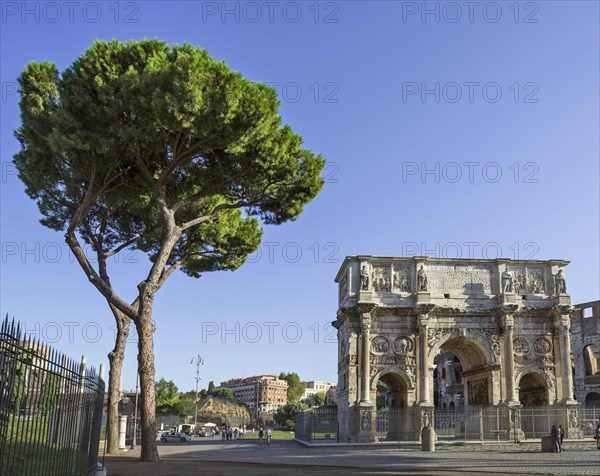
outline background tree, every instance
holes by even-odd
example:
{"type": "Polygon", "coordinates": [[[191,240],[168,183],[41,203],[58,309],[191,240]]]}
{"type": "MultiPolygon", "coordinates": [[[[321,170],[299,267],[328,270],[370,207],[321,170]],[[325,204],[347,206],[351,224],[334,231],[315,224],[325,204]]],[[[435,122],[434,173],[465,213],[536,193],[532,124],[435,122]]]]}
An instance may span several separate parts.
{"type": "Polygon", "coordinates": [[[175,406],[175,409],[178,414],[183,417],[193,415],[196,409],[196,402],[195,404],[196,396],[196,391],[191,391],[179,395],[179,399],[175,406]]]}
{"type": "Polygon", "coordinates": [[[214,397],[224,398],[226,399],[233,400],[234,398],[234,394],[232,389],[223,387],[217,387],[208,392],[208,394],[214,397]]]}
{"type": "MultiPolygon", "coordinates": [[[[133,322],[138,334],[138,364],[141,393],[141,460],[159,461],[155,438],[155,379],[152,311],[156,293],[177,268],[196,278],[203,272],[238,269],[259,245],[262,234],[259,219],[266,224],[280,224],[297,218],[321,189],[324,159],[301,147],[303,140],[281,121],[275,89],[249,81],[203,51],[188,44],[169,46],[155,39],[125,43],[98,41],[60,75],[52,62],[29,63],[19,78],[22,126],[15,132],[21,147],[14,160],[29,197],[35,200],[43,216],[42,225],[65,232],[66,242],[89,280],[107,301],[114,315],[133,322]],[[118,295],[111,283],[106,259],[126,249],[141,250],[151,259],[148,274],[136,285],[137,297],[130,304],[118,295]],[[82,248],[82,240],[98,254],[96,267],[91,263],[82,248]]],[[[111,377],[108,387],[120,384],[111,377]]]]}
{"type": "Polygon", "coordinates": [[[306,384],[300,380],[300,378],[298,374],[294,372],[287,373],[281,372],[279,376],[279,379],[287,381],[288,385],[287,395],[288,397],[288,402],[295,402],[299,401],[303,394],[306,388],[306,384]]]}
{"type": "Polygon", "coordinates": [[[294,430],[295,426],[295,419],[298,414],[305,410],[309,408],[307,404],[299,401],[295,401],[279,407],[274,417],[275,420],[279,425],[284,426],[289,430],[294,430]]]}
{"type": "Polygon", "coordinates": [[[42,415],[46,416],[50,410],[54,407],[56,398],[58,391],[56,383],[56,378],[54,374],[50,372],[46,372],[48,373],[43,374],[44,381],[43,382],[39,401],[38,406],[42,415]]]}
{"type": "Polygon", "coordinates": [[[209,383],[207,389],[207,394],[210,395],[211,395],[215,388],[216,388],[213,381],[209,381],[209,383]]]}
{"type": "Polygon", "coordinates": [[[162,377],[156,384],[156,410],[164,414],[174,410],[179,401],[180,397],[177,386],[175,384],[172,380],[168,381],[162,377]]]}
{"type": "Polygon", "coordinates": [[[312,400],[312,405],[315,406],[320,407],[325,405],[327,400],[325,392],[316,392],[311,398],[312,400]]]}

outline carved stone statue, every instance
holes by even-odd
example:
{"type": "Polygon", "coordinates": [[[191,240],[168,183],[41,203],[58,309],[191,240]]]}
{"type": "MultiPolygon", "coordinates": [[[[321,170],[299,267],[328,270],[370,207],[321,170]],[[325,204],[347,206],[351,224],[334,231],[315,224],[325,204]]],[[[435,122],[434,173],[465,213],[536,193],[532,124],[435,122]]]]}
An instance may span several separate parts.
{"type": "Polygon", "coordinates": [[[513,275],[510,271],[509,267],[507,266],[505,270],[502,274],[502,291],[505,292],[513,292],[513,275]]]}
{"type": "Polygon", "coordinates": [[[423,264],[421,266],[417,273],[418,289],[420,291],[427,291],[428,289],[428,282],[427,275],[424,269],[424,268],[423,264]]]}
{"type": "Polygon", "coordinates": [[[513,278],[513,288],[515,293],[519,294],[522,288],[524,288],[524,284],[523,286],[521,280],[525,281],[522,275],[514,275],[513,278]]]}
{"type": "Polygon", "coordinates": [[[562,268],[554,277],[555,279],[555,293],[558,294],[565,294],[566,292],[566,281],[563,272],[562,268]]]}
{"type": "Polygon", "coordinates": [[[529,282],[530,292],[534,294],[544,294],[545,292],[543,278],[541,274],[537,271],[532,271],[529,275],[528,284],[529,282]]]}
{"type": "Polygon", "coordinates": [[[370,431],[371,425],[370,416],[368,412],[363,412],[361,416],[361,430],[364,431],[370,431]]]}
{"type": "Polygon", "coordinates": [[[401,292],[410,292],[410,289],[407,276],[406,275],[402,275],[400,281],[400,288],[401,292]]]}
{"type": "Polygon", "coordinates": [[[362,290],[368,290],[369,282],[369,274],[366,265],[363,265],[361,269],[360,275],[361,289],[362,290]]]}

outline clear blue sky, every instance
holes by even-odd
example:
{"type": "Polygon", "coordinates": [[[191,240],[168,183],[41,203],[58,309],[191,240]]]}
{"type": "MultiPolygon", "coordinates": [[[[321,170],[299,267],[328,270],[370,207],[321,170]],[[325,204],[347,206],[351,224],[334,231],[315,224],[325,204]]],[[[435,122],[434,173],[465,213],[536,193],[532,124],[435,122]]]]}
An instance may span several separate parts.
{"type": "MultiPolygon", "coordinates": [[[[599,3],[595,1],[483,2],[473,6],[458,2],[386,2],[117,2],[81,2],[71,7],[60,2],[1,2],[1,47],[1,312],[26,322],[27,328],[75,358],[86,352],[90,364],[106,363],[113,337],[111,313],[67,251],[62,236],[41,226],[36,205],[26,196],[10,162],[19,147],[11,132],[20,125],[16,79],[29,60],[53,60],[62,72],[96,39],[139,39],[145,37],[197,44],[253,81],[278,83],[283,119],[304,137],[306,147],[323,154],[328,162],[325,188],[296,222],[265,229],[263,246],[240,271],[208,274],[197,280],[176,272],[158,294],[154,314],[157,377],[173,379],[182,391],[194,388],[193,355],[203,356],[202,385],[240,376],[296,370],[304,380],[337,380],[336,341],[330,322],[336,318],[337,290],[333,280],[346,254],[411,255],[568,259],[567,284],[574,303],[599,299],[599,3]]],[[[149,263],[139,252],[123,256],[111,268],[114,286],[130,300],[149,263]]],[[[123,386],[130,388],[135,384],[135,342],[127,350],[123,386]]]]}

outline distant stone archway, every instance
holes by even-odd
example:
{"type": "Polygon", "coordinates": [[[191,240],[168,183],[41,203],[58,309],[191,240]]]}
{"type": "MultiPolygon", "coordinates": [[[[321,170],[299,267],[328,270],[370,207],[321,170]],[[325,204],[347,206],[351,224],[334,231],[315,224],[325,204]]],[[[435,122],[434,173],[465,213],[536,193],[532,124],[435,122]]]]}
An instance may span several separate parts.
{"type": "Polygon", "coordinates": [[[589,406],[600,407],[600,393],[596,392],[590,392],[586,395],[585,404],[589,406]]]}
{"type": "Polygon", "coordinates": [[[590,344],[585,346],[583,350],[585,371],[585,376],[591,376],[600,373],[598,366],[598,359],[595,355],[600,355],[595,346],[590,344]]]}
{"type": "MultiPolygon", "coordinates": [[[[377,381],[385,382],[390,396],[390,407],[413,410],[412,439],[420,440],[421,429],[434,423],[434,360],[440,351],[449,351],[461,361],[460,382],[464,391],[464,406],[495,405],[517,408],[522,398],[570,407],[576,403],[573,398],[570,351],[570,317],[574,310],[564,289],[564,275],[558,272],[569,263],[565,261],[472,260],[418,257],[410,258],[355,256],[346,258],[337,276],[339,308],[334,326],[338,329],[338,377],[340,441],[375,441],[378,437],[375,414],[377,381]]],[[[440,380],[445,373],[447,385],[448,369],[437,374],[440,380]]],[[[505,434],[513,435],[516,430],[510,427],[505,434]]]]}

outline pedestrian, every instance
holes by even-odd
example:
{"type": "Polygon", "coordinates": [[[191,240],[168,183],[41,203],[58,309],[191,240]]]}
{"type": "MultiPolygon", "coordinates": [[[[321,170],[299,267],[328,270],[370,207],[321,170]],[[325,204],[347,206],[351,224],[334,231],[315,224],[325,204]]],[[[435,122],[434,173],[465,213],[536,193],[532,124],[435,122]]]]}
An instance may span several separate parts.
{"type": "Polygon", "coordinates": [[[554,452],[555,452],[561,453],[560,440],[558,428],[554,424],[551,429],[550,435],[552,440],[554,452]]]}
{"type": "Polygon", "coordinates": [[[238,439],[238,431],[237,427],[234,431],[233,435],[233,439],[238,439]]]}
{"type": "Polygon", "coordinates": [[[563,442],[565,433],[564,429],[562,425],[559,425],[558,429],[559,433],[560,447],[562,452],[563,446],[563,442]]]}
{"type": "Polygon", "coordinates": [[[262,428],[261,428],[258,434],[259,440],[259,445],[262,445],[262,441],[264,434],[262,428]]]}
{"type": "Polygon", "coordinates": [[[597,445],[597,449],[600,450],[600,423],[598,423],[594,433],[594,438],[596,439],[597,445]]]}
{"type": "Polygon", "coordinates": [[[225,440],[226,438],[226,428],[224,428],[221,430],[222,436],[222,440],[225,440]]]}
{"type": "Polygon", "coordinates": [[[270,428],[266,430],[267,440],[267,445],[271,445],[272,431],[270,428]]]}

